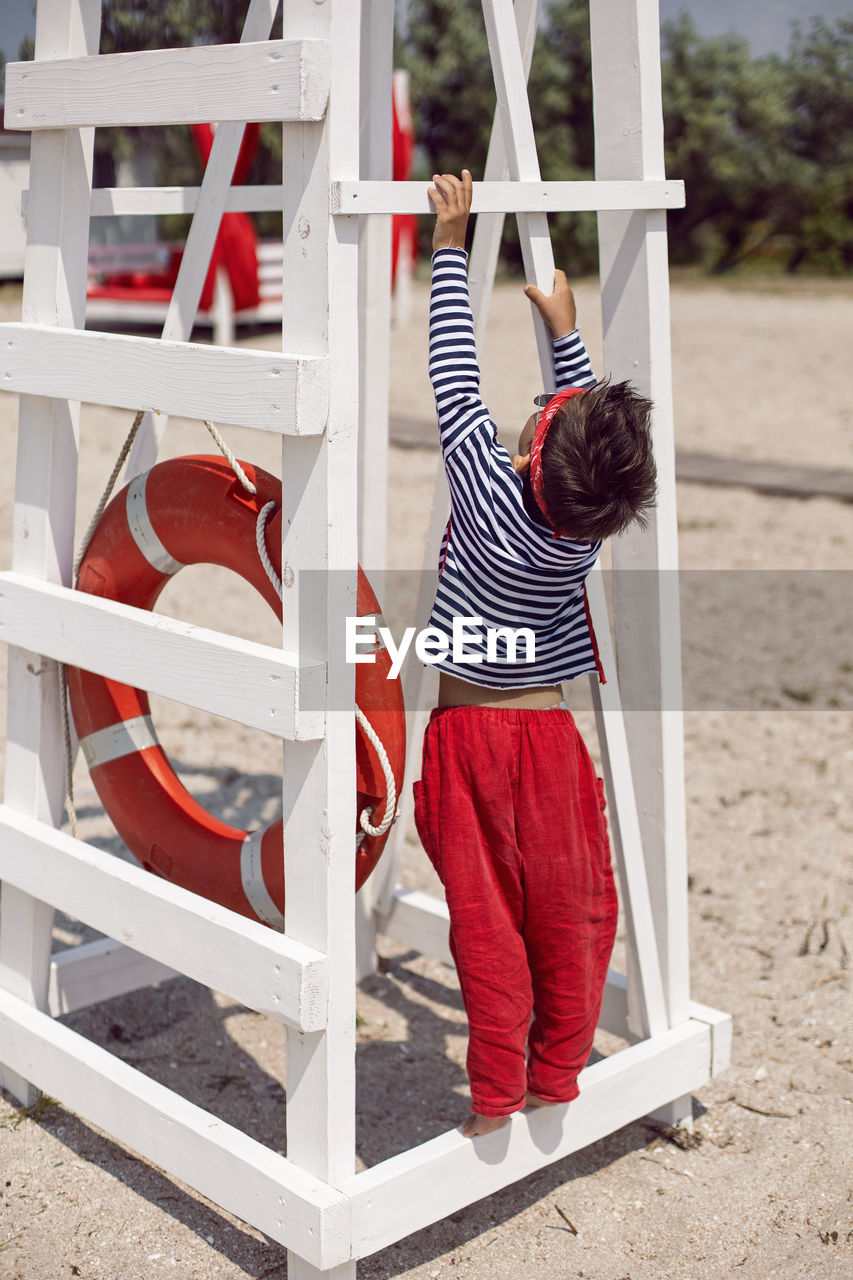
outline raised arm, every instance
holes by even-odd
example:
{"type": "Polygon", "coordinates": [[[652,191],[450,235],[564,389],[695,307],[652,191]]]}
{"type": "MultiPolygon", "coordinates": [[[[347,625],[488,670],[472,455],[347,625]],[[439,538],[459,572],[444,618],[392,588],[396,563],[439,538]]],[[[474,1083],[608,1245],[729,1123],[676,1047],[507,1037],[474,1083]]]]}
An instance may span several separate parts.
{"type": "Polygon", "coordinates": [[[534,285],[527,286],[523,292],[537,309],[552,335],[555,365],[556,391],[575,387],[592,387],[597,383],[587,353],[578,331],[575,299],[564,272],[558,269],[555,273],[553,292],[548,296],[534,285]]]}

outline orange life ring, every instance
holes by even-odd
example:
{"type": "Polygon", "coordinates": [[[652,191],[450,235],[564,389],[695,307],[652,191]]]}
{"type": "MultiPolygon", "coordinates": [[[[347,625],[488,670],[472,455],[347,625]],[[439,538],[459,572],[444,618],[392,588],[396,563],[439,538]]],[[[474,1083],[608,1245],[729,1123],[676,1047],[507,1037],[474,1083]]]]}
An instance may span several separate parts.
{"type": "MultiPolygon", "coordinates": [[[[281,929],[284,907],[282,820],[251,834],[230,826],[208,813],[180,783],[156,737],[147,693],[80,669],[69,667],[67,675],[73,718],[97,793],[123,841],[144,868],[231,909],[281,929]]],[[[184,564],[209,563],[229,568],[251,583],[281,617],[281,601],[263,566],[255,543],[258,514],[269,501],[276,507],[264,531],[264,542],[275,572],[280,575],[281,537],[281,482],[259,468],[241,464],[258,491],[250,496],[223,458],[190,455],[161,463],[132,481],[107,507],[87,548],[79,570],[78,589],[150,610],[167,582],[184,564]]],[[[405,718],[400,680],[387,678],[391,657],[381,648],[374,663],[357,665],[356,698],[385,748],[399,794],[405,759],[405,718]]],[[[355,883],[358,889],[375,866],[388,835],[369,836],[359,829],[357,819],[365,807],[372,808],[371,825],[381,827],[387,802],[385,777],[376,751],[359,725],[355,728],[357,769],[355,883]]],[[[381,612],[366,576],[359,567],[357,605],[359,617],[381,612]]]]}

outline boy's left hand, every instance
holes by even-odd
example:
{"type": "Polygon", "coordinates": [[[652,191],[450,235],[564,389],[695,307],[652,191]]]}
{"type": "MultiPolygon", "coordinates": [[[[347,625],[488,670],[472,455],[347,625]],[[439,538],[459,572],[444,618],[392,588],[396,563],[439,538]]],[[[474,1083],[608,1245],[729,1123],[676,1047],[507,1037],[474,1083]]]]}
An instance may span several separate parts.
{"type": "Polygon", "coordinates": [[[465,249],[465,239],[472,198],[472,178],[468,169],[462,169],[461,179],[451,174],[433,175],[434,186],[428,189],[428,194],[436,213],[436,221],[433,238],[433,251],[445,248],[465,249]]]}

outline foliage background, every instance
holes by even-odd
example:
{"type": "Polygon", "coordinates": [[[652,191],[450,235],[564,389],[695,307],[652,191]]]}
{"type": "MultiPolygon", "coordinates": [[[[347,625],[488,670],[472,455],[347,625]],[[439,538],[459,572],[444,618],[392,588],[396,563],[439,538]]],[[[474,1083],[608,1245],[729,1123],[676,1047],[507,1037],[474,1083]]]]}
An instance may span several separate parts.
{"type": "MultiPolygon", "coordinates": [[[[668,214],[672,263],[693,264],[711,272],[773,270],[848,274],[853,262],[853,17],[793,24],[787,55],[752,56],[746,41],[736,36],[701,38],[687,14],[662,27],[662,70],[667,174],[686,181],[687,209],[668,214]]],[[[435,169],[482,173],[496,100],[479,0],[408,0],[405,23],[398,23],[395,62],[409,71],[418,150],[416,177],[429,178],[435,169]]],[[[594,172],[588,0],[546,0],[530,76],[530,99],[544,180],[590,178],[594,172]]],[[[101,49],[104,53],[239,40],[247,0],[104,0],[101,49]]],[[[142,144],[155,156],[155,182],[169,185],[198,184],[202,170],[188,128],[102,129],[96,133],[95,182],[113,186],[116,163],[142,144]]],[[[595,214],[559,214],[550,220],[556,258],[575,274],[597,267],[595,214]]],[[[248,182],[281,182],[281,141],[278,127],[265,124],[248,182]]],[[[512,218],[507,220],[503,260],[510,269],[520,269],[520,254],[512,218]]],[[[281,220],[270,214],[257,216],[261,235],[277,234],[281,220]]],[[[186,219],[163,219],[163,236],[185,235],[186,219]]],[[[423,249],[426,253],[430,231],[422,218],[423,249]]]]}

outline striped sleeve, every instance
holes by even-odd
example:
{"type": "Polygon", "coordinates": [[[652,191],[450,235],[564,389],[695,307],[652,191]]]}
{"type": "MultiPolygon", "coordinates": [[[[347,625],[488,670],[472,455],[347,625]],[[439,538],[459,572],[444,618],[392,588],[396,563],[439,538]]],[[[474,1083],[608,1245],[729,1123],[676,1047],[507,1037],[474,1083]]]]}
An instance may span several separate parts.
{"type": "Polygon", "coordinates": [[[480,373],[476,353],[473,320],[468,292],[467,255],[464,250],[444,249],[434,253],[430,310],[429,372],[435,396],[441,446],[445,458],[474,432],[484,430],[493,438],[497,430],[479,394],[480,373]]]}
{"type": "Polygon", "coordinates": [[[596,385],[596,379],[587,353],[578,330],[574,329],[571,333],[553,341],[553,348],[555,372],[555,389],[559,391],[576,387],[585,387],[590,388],[596,385]]]}

